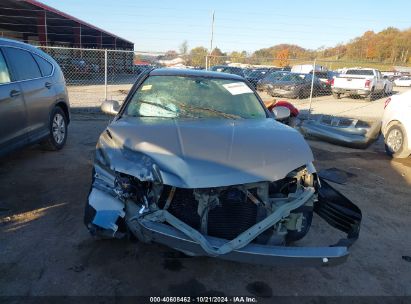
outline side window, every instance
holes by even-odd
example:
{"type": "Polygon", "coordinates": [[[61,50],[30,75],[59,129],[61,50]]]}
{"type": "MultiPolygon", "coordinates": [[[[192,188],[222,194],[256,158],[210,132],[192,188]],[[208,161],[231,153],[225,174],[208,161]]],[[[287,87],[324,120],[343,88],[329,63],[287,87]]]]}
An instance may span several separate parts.
{"type": "Polygon", "coordinates": [[[12,67],[13,73],[15,80],[25,80],[37,78],[41,77],[40,69],[30,52],[15,48],[5,47],[4,51],[12,67]]]}
{"type": "Polygon", "coordinates": [[[52,64],[47,61],[39,56],[35,54],[32,54],[36,61],[38,65],[39,66],[43,77],[50,76],[52,72],[53,68],[52,64]]]}
{"type": "Polygon", "coordinates": [[[3,55],[1,51],[0,52],[0,84],[9,83],[10,81],[10,74],[7,66],[3,55]]]}

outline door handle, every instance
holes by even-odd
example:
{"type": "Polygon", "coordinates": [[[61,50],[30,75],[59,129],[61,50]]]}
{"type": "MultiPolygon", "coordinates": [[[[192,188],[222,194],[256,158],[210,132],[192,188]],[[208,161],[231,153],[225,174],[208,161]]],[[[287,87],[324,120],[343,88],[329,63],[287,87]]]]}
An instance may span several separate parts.
{"type": "Polygon", "coordinates": [[[21,93],[19,90],[14,90],[10,91],[10,97],[14,98],[15,97],[19,96],[21,93]]]}
{"type": "Polygon", "coordinates": [[[52,87],[52,83],[48,82],[46,82],[45,85],[46,88],[50,89],[52,87]]]}

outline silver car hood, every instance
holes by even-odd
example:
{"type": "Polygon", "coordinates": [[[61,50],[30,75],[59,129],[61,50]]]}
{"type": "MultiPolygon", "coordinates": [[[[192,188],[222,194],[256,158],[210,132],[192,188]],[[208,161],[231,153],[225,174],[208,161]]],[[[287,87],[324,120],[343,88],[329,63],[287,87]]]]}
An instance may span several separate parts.
{"type": "MultiPolygon", "coordinates": [[[[233,185],[263,181],[273,181],[283,178],[294,169],[312,162],[313,158],[311,150],[300,133],[289,127],[270,119],[249,119],[245,120],[211,119],[182,120],[155,118],[130,118],[116,120],[107,127],[112,142],[109,146],[123,155],[135,153],[147,157],[158,167],[164,184],[184,188],[201,188],[233,185]]],[[[110,165],[113,169],[136,176],[135,168],[141,167],[141,164],[133,164],[128,157],[121,158],[113,157],[110,165]]]]}

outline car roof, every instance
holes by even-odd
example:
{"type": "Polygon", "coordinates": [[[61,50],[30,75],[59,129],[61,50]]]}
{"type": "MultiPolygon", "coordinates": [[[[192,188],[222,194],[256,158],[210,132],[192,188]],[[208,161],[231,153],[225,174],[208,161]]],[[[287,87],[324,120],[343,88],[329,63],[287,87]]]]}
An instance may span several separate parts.
{"type": "Polygon", "coordinates": [[[210,71],[202,70],[184,69],[162,68],[158,68],[150,71],[150,76],[170,76],[193,77],[199,77],[214,78],[232,80],[237,80],[244,81],[243,77],[236,75],[227,73],[210,71]]]}
{"type": "Polygon", "coordinates": [[[35,47],[31,45],[18,41],[10,39],[4,38],[0,38],[0,46],[9,46],[18,47],[24,49],[26,49],[32,51],[36,51],[39,50],[35,47]]]}
{"type": "Polygon", "coordinates": [[[3,46],[14,47],[23,49],[31,52],[46,58],[50,61],[55,62],[53,58],[38,48],[29,44],[21,42],[16,40],[4,38],[0,38],[0,47],[3,46]]]}

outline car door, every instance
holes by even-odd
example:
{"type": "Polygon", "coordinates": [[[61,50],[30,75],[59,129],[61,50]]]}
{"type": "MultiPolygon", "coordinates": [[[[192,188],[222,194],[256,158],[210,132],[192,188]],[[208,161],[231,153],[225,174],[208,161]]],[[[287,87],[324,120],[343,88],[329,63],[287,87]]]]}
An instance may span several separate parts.
{"type": "Polygon", "coordinates": [[[22,91],[19,82],[13,82],[13,76],[9,67],[9,63],[5,59],[3,52],[2,53],[3,48],[0,48],[0,154],[4,154],[14,149],[27,143],[28,139],[27,134],[27,116],[22,91]]]}
{"type": "Polygon", "coordinates": [[[11,63],[11,68],[19,81],[26,107],[29,140],[32,142],[41,139],[49,134],[49,119],[50,111],[55,101],[55,93],[53,87],[52,75],[53,71],[53,66],[43,58],[26,50],[12,47],[5,47],[5,53],[6,57],[11,63]],[[48,68],[44,68],[44,65],[48,65],[48,68]]]}

